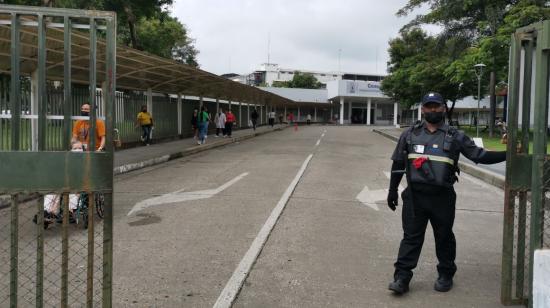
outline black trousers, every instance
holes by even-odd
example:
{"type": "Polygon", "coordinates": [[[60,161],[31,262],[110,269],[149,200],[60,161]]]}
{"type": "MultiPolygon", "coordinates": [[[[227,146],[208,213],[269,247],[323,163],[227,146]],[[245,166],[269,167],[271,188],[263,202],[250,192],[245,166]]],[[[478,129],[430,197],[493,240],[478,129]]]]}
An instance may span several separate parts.
{"type": "Polygon", "coordinates": [[[412,271],[417,265],[422,248],[428,220],[432,226],[435,240],[436,254],[439,262],[437,268],[439,274],[449,277],[453,277],[457,269],[455,264],[456,252],[456,242],[454,234],[452,230],[454,222],[455,214],[456,193],[452,188],[429,194],[425,192],[414,191],[412,195],[409,187],[402,192],[403,205],[402,214],[403,238],[400,244],[397,261],[394,263],[395,269],[394,278],[401,278],[409,281],[413,275],[412,271]],[[413,204],[411,204],[411,197],[414,197],[413,204]]]}
{"type": "Polygon", "coordinates": [[[225,125],[225,134],[229,137],[233,136],[232,135],[232,129],[233,123],[231,122],[226,122],[225,125]]]}
{"type": "Polygon", "coordinates": [[[269,118],[269,124],[272,128],[274,125],[275,119],[273,118],[269,118]]]}

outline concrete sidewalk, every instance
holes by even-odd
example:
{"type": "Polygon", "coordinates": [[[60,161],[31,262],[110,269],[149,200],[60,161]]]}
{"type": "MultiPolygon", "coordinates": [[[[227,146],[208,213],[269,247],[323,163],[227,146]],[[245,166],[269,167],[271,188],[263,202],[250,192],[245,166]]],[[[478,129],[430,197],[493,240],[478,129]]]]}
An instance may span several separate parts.
{"type": "Polygon", "coordinates": [[[247,139],[257,136],[287,128],[287,124],[276,125],[272,128],[267,125],[259,127],[255,131],[251,129],[242,129],[234,131],[232,138],[215,137],[214,133],[209,135],[205,144],[199,146],[193,138],[187,138],[174,141],[160,143],[147,146],[126,149],[115,152],[114,161],[114,174],[117,175],[151,166],[182,157],[247,139]]]}
{"type": "MultiPolygon", "coordinates": [[[[487,183],[495,186],[499,188],[504,189],[505,177],[505,162],[500,164],[499,165],[498,169],[490,168],[485,165],[477,165],[463,156],[461,154],[461,159],[458,164],[461,171],[469,174],[487,183]]],[[[373,129],[373,131],[385,137],[398,142],[399,137],[405,128],[389,128],[387,129],[373,129]]]]}

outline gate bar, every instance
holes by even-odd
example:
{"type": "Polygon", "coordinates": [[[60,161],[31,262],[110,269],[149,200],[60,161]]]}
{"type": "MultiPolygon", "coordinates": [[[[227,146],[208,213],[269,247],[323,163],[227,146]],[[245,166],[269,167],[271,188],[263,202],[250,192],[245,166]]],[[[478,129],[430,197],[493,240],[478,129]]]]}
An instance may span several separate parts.
{"type": "MultiPolygon", "coordinates": [[[[530,112],[532,103],[531,98],[532,73],[534,41],[531,37],[526,43],[524,49],[523,83],[522,108],[522,123],[521,154],[528,154],[529,150],[529,134],[530,112]]],[[[524,298],[525,274],[526,232],[527,196],[527,192],[521,190],[518,194],[519,199],[518,210],[518,220],[516,260],[516,298],[524,298]]]]}
{"type": "MultiPolygon", "coordinates": [[[[546,154],[546,139],[548,103],[548,90],[549,64],[548,53],[541,45],[543,38],[538,36],[538,45],[536,51],[536,62],[537,68],[536,72],[535,99],[535,117],[533,133],[534,134],[533,147],[532,178],[531,224],[530,237],[530,247],[529,272],[533,273],[534,250],[541,248],[542,238],[540,230],[542,230],[541,217],[541,211],[544,200],[544,185],[543,180],[544,172],[543,168],[546,154]]],[[[529,285],[529,298],[533,299],[533,282],[530,278],[529,285]]],[[[548,28],[544,26],[542,33],[548,36],[548,28]]],[[[529,300],[529,307],[533,307],[533,301],[529,300]]]]}
{"type": "Polygon", "coordinates": [[[96,96],[97,81],[96,74],[96,54],[97,50],[96,37],[96,23],[94,18],[90,18],[90,45],[89,54],[90,58],[89,65],[89,98],[90,112],[89,117],[90,121],[89,126],[89,147],[88,151],[95,151],[96,147],[96,109],[97,111],[96,96]]]}
{"type": "Polygon", "coordinates": [[[63,120],[64,128],[64,139],[62,143],[65,150],[70,149],[70,141],[72,136],[71,127],[71,118],[72,96],[72,84],[71,51],[71,43],[72,45],[71,36],[71,20],[68,16],[64,16],[64,79],[63,83],[64,87],[64,122],[63,120]]]}
{"type": "MultiPolygon", "coordinates": [[[[106,118],[106,148],[109,153],[114,153],[113,137],[112,133],[114,130],[114,122],[113,112],[108,111],[114,111],[114,106],[116,83],[116,18],[107,19],[107,32],[105,68],[105,77],[106,91],[103,92],[106,110],[105,114],[106,118]]],[[[112,281],[113,259],[113,240],[112,236],[113,232],[113,191],[104,195],[104,202],[103,243],[103,307],[107,308],[112,306],[112,281]]],[[[113,160],[111,160],[110,170],[113,170],[113,160]]]]}
{"type": "Polygon", "coordinates": [[[64,308],[68,307],[68,281],[69,259],[69,247],[68,236],[69,212],[69,207],[70,195],[67,193],[63,193],[63,200],[62,209],[63,213],[62,230],[62,244],[61,285],[61,300],[60,304],[61,308],[64,308]]]}
{"type": "MultiPolygon", "coordinates": [[[[38,120],[38,151],[45,151],[46,149],[45,139],[46,133],[46,121],[47,101],[45,95],[45,83],[46,74],[45,70],[46,58],[46,51],[45,49],[46,37],[44,21],[44,14],[38,14],[38,64],[38,83],[37,87],[38,95],[37,94],[39,115],[38,120]]],[[[44,228],[44,222],[43,207],[44,199],[43,195],[38,200],[36,210],[37,218],[37,249],[36,272],[36,307],[39,308],[43,307],[44,268],[44,238],[43,234],[44,228]]]]}
{"type": "MultiPolygon", "coordinates": [[[[506,172],[504,213],[503,224],[503,240],[501,294],[501,302],[506,305],[512,303],[513,263],[514,222],[515,202],[515,192],[511,190],[510,176],[513,170],[507,165],[506,172]]],[[[521,47],[520,40],[521,36],[515,32],[511,37],[509,77],[509,102],[508,119],[510,127],[517,127],[518,120],[519,82],[521,47]]],[[[516,154],[516,145],[517,131],[512,129],[509,132],[506,157],[507,162],[511,162],[516,154]]]]}
{"type": "Polygon", "coordinates": [[[18,214],[18,194],[11,195],[11,246],[10,269],[10,308],[17,308],[18,304],[17,302],[18,284],[18,214]]]}
{"type": "Polygon", "coordinates": [[[86,295],[88,308],[93,308],[93,296],[94,274],[94,250],[95,246],[94,237],[94,214],[96,205],[95,204],[95,197],[93,192],[86,192],[88,195],[88,215],[87,221],[88,227],[88,243],[87,266],[87,290],[86,295]]]}
{"type": "Polygon", "coordinates": [[[19,16],[15,13],[12,14],[11,41],[11,91],[10,95],[11,121],[11,151],[18,151],[20,147],[20,118],[21,112],[20,99],[21,101],[20,92],[20,45],[19,16]]]}
{"type": "MultiPolygon", "coordinates": [[[[11,150],[15,151],[19,149],[19,125],[15,125],[15,122],[19,124],[20,108],[20,82],[19,78],[20,70],[20,64],[19,60],[20,48],[19,43],[20,39],[19,26],[19,17],[16,13],[12,13],[11,19],[12,23],[11,32],[11,80],[10,107],[13,111],[13,116],[11,120],[11,150]]],[[[10,277],[10,308],[16,308],[18,305],[17,301],[18,287],[18,200],[18,194],[11,195],[12,202],[11,205],[11,222],[10,277]]]]}

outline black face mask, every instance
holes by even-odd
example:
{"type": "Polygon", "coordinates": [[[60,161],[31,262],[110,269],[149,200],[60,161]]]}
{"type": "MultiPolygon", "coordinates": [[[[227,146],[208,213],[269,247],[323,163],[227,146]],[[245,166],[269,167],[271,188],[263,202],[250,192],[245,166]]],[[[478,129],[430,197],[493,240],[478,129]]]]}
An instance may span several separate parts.
{"type": "Polygon", "coordinates": [[[445,114],[444,112],[428,112],[426,113],[425,114],[425,120],[429,123],[433,124],[437,124],[443,121],[445,114]]]}
{"type": "Polygon", "coordinates": [[[89,116],[89,112],[83,111],[81,111],[81,116],[89,116]]]}

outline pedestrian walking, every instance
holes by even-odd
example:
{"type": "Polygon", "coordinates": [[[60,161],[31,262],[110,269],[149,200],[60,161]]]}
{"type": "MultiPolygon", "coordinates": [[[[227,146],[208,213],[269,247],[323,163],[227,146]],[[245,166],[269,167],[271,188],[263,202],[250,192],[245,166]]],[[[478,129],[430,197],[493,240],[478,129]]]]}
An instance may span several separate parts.
{"type": "Polygon", "coordinates": [[[216,127],[216,133],[215,137],[219,137],[220,133],[220,131],[225,138],[226,133],[225,130],[226,120],[226,116],[222,109],[220,108],[218,112],[215,116],[215,120],[214,120],[216,127]]]}
{"type": "Polygon", "coordinates": [[[153,119],[150,113],[147,112],[147,108],[146,104],[141,106],[141,111],[138,113],[136,121],[136,127],[140,126],[142,130],[141,142],[142,141],[146,145],[150,145],[151,141],[151,134],[153,127],[153,119]]]}
{"type": "Polygon", "coordinates": [[[284,117],[283,113],[279,113],[279,114],[278,116],[280,125],[284,124],[283,123],[283,119],[284,117]]]}
{"type": "Polygon", "coordinates": [[[276,114],[273,108],[270,113],[269,111],[268,118],[269,124],[272,128],[274,126],[276,114]]]}
{"type": "Polygon", "coordinates": [[[226,133],[225,137],[231,137],[232,135],[232,128],[236,123],[236,118],[235,116],[230,109],[227,111],[226,118],[225,127],[226,133]]]}
{"type": "Polygon", "coordinates": [[[210,115],[209,115],[206,107],[202,106],[200,111],[197,117],[198,126],[199,130],[199,139],[196,143],[200,145],[205,143],[206,142],[208,129],[208,125],[210,121],[210,115]]]}
{"type": "Polygon", "coordinates": [[[198,141],[198,109],[194,109],[193,112],[193,114],[191,120],[191,124],[193,133],[193,137],[195,141],[198,141]]]}
{"type": "Polygon", "coordinates": [[[496,152],[477,147],[471,139],[461,131],[444,123],[447,106],[441,94],[430,92],[423,97],[421,107],[425,120],[419,123],[402,133],[391,158],[393,161],[387,200],[389,208],[394,212],[398,203],[398,187],[405,170],[408,185],[401,195],[403,201],[402,218],[403,235],[395,264],[394,281],[389,284],[389,289],[398,295],[409,291],[409,284],[420,255],[428,221],[432,226],[435,240],[436,254],[439,261],[437,267],[438,277],[434,285],[435,290],[441,292],[449,291],[453,285],[453,277],[457,269],[455,262],[456,252],[456,240],[452,229],[454,224],[456,195],[453,185],[458,179],[458,161],[460,154],[477,163],[492,164],[504,161],[506,157],[506,151],[496,152]]]}
{"type": "Polygon", "coordinates": [[[289,112],[291,113],[288,113],[287,119],[289,124],[291,125],[294,121],[294,117],[293,113],[289,112]]]}
{"type": "Polygon", "coordinates": [[[250,116],[251,118],[252,126],[254,131],[256,130],[257,122],[257,121],[259,117],[258,113],[255,107],[250,116]]]}
{"type": "Polygon", "coordinates": [[[306,119],[307,125],[310,125],[311,123],[311,114],[308,113],[306,119]]]}

